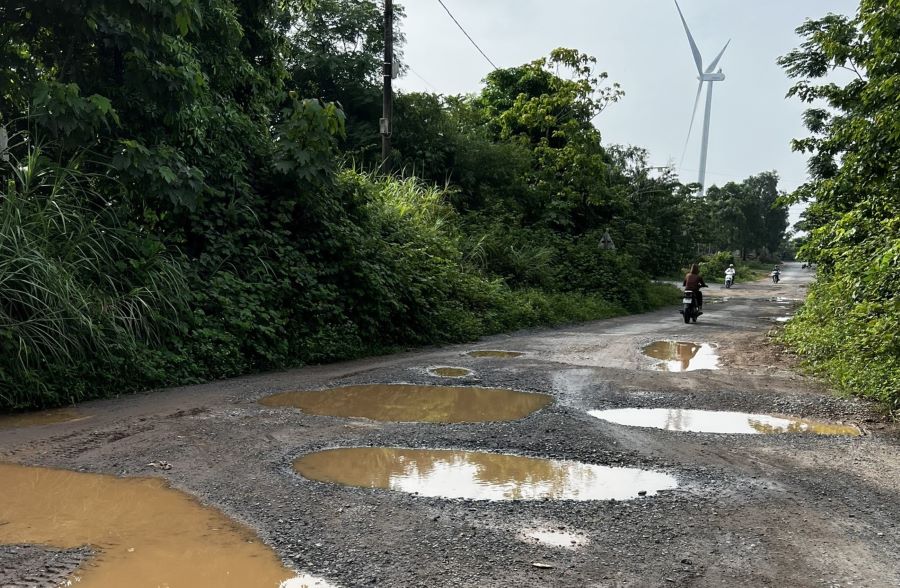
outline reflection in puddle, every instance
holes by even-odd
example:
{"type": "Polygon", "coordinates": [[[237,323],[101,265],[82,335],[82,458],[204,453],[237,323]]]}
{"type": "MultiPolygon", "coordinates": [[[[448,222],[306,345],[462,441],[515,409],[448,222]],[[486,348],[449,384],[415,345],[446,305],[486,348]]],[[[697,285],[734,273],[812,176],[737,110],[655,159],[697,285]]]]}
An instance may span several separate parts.
{"type": "Polygon", "coordinates": [[[803,433],[823,435],[857,436],[861,434],[856,426],[797,418],[736,412],[657,408],[652,409],[634,408],[590,411],[591,416],[618,424],[629,426],[658,428],[674,431],[733,434],[758,434],[803,433]]]}
{"type": "Polygon", "coordinates": [[[89,545],[100,554],[76,572],[79,586],[109,588],[128,586],[190,586],[295,588],[311,584],[313,578],[297,577],[247,528],[235,523],[214,509],[203,506],[186,494],[169,488],[159,479],[125,478],[0,463],[0,477],[3,481],[0,508],[0,544],[35,544],[67,549],[89,545]]]}
{"type": "Polygon", "coordinates": [[[54,424],[65,422],[73,422],[90,418],[90,415],[86,415],[75,409],[65,408],[17,414],[0,415],[0,430],[54,424]]]}
{"type": "Polygon", "coordinates": [[[777,317],[775,320],[776,322],[785,323],[789,322],[793,317],[793,315],[789,315],[787,316],[781,317],[777,317]]]}
{"type": "Polygon", "coordinates": [[[519,352],[496,350],[479,350],[467,352],[469,356],[480,358],[513,358],[522,356],[525,353],[519,352]]]}
{"type": "Polygon", "coordinates": [[[706,369],[711,370],[718,369],[718,359],[715,346],[708,344],[699,344],[691,342],[657,341],[643,348],[643,353],[651,358],[662,360],[662,363],[657,364],[656,368],[662,371],[679,372],[702,370],[706,369]]]}
{"type": "Polygon", "coordinates": [[[459,378],[467,376],[473,373],[469,369],[457,367],[436,367],[428,370],[428,372],[432,375],[440,377],[459,378]]]}
{"type": "Polygon", "coordinates": [[[585,546],[589,543],[589,539],[582,534],[552,529],[529,529],[523,531],[519,534],[520,539],[528,543],[544,545],[544,546],[571,549],[577,549],[585,546]]]}
{"type": "Polygon", "coordinates": [[[676,479],[664,473],[630,468],[600,466],[571,461],[562,461],[482,452],[447,450],[422,450],[402,448],[345,448],[321,451],[300,457],[294,463],[295,470],[304,477],[315,480],[367,488],[382,488],[434,497],[486,500],[535,500],[546,499],[569,500],[624,500],[677,487],[676,479]]]}
{"type": "Polygon", "coordinates": [[[501,389],[473,387],[425,386],[403,384],[384,385],[361,385],[314,391],[281,393],[263,398],[260,403],[273,407],[294,407],[311,414],[346,417],[360,417],[381,421],[404,422],[430,422],[441,423],[503,421],[520,419],[546,406],[552,401],[552,397],[544,394],[530,393],[501,389]]]}

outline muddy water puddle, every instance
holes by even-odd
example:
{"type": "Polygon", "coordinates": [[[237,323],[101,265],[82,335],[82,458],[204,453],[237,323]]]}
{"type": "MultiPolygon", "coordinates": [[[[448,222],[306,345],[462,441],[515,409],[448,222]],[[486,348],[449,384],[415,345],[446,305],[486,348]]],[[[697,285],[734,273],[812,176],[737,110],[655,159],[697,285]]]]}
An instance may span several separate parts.
{"type": "Polygon", "coordinates": [[[714,344],[703,343],[670,341],[656,341],[644,347],[642,351],[647,356],[661,361],[655,366],[659,371],[682,372],[700,370],[719,370],[717,348],[714,344]]]}
{"type": "Polygon", "coordinates": [[[302,586],[330,586],[324,582],[308,576],[299,577],[284,566],[270,549],[263,545],[251,530],[232,521],[216,510],[203,506],[188,495],[168,487],[163,480],[148,478],[125,478],[0,463],[0,544],[35,544],[67,549],[88,545],[98,554],[79,569],[70,581],[86,588],[189,586],[298,588],[302,586]]]}
{"type": "Polygon", "coordinates": [[[16,414],[0,415],[0,430],[57,424],[59,423],[80,421],[90,418],[91,415],[87,415],[76,409],[66,408],[64,409],[53,409],[44,411],[16,414]]]}
{"type": "Polygon", "coordinates": [[[375,447],[331,449],[305,455],[294,461],[294,469],[302,476],[314,480],[364,488],[381,488],[431,497],[482,500],[628,500],[678,487],[675,478],[665,473],[624,467],[609,467],[570,461],[563,461],[486,452],[375,447]]]}
{"type": "Polygon", "coordinates": [[[472,371],[468,369],[459,367],[447,367],[443,366],[441,367],[436,367],[428,369],[428,373],[434,376],[449,378],[460,378],[468,376],[472,374],[472,371]]]}
{"type": "Polygon", "coordinates": [[[706,433],[739,434],[769,434],[792,433],[843,436],[857,436],[861,434],[859,429],[852,425],[782,416],[736,412],[659,408],[646,409],[642,408],[625,408],[619,409],[590,411],[591,416],[614,423],[628,426],[658,428],[672,431],[706,433]]]}
{"type": "Polygon", "coordinates": [[[500,350],[477,350],[468,352],[467,355],[478,358],[514,358],[524,356],[523,352],[508,351],[500,350]]]}
{"type": "Polygon", "coordinates": [[[311,414],[344,417],[360,417],[379,421],[400,422],[422,422],[445,423],[507,421],[521,419],[550,404],[552,396],[504,389],[473,387],[425,386],[405,384],[351,386],[315,391],[281,393],[263,398],[260,402],[264,405],[272,407],[294,407],[311,414]]]}

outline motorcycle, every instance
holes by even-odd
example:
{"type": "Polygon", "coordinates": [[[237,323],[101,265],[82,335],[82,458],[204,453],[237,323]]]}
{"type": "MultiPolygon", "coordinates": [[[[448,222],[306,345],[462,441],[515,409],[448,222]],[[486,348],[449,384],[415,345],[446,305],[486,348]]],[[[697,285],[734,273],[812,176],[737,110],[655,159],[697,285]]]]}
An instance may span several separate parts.
{"type": "Polygon", "coordinates": [[[700,313],[699,307],[697,303],[695,292],[691,290],[685,290],[682,302],[683,304],[683,309],[679,311],[683,316],[685,324],[689,324],[692,320],[695,324],[700,313]]]}
{"type": "Polygon", "coordinates": [[[780,272],[776,270],[771,273],[771,275],[773,283],[778,284],[780,280],[780,272]]]}
{"type": "Polygon", "coordinates": [[[734,280],[734,275],[732,274],[727,274],[725,280],[725,287],[726,289],[730,289],[733,284],[734,280]]]}

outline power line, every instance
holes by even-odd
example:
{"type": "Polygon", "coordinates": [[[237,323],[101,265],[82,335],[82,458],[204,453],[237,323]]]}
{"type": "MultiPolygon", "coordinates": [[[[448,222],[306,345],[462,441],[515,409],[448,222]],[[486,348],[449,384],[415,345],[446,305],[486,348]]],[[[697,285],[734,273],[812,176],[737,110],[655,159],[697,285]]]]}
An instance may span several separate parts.
{"type": "Polygon", "coordinates": [[[432,84],[408,64],[406,66],[412,74],[413,74],[417,77],[435,92],[435,93],[440,94],[440,91],[432,84]]]}
{"type": "Polygon", "coordinates": [[[485,53],[474,40],[466,31],[453,15],[449,9],[444,3],[443,0],[437,0],[457,26],[465,35],[473,45],[495,70],[499,68],[485,53]]]}

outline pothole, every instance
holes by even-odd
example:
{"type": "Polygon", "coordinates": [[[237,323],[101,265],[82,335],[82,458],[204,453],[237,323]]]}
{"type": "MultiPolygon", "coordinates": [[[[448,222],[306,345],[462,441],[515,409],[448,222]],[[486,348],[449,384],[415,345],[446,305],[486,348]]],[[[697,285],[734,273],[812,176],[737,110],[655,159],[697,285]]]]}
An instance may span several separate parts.
{"type": "Polygon", "coordinates": [[[586,463],[482,452],[439,449],[433,450],[380,447],[363,447],[326,450],[305,455],[294,461],[294,469],[302,476],[314,480],[364,488],[380,488],[432,497],[480,500],[628,500],[678,487],[675,478],[665,473],[634,468],[600,466],[586,463]]]}
{"type": "Polygon", "coordinates": [[[619,409],[589,411],[590,416],[625,426],[658,428],[673,431],[707,433],[738,434],[769,434],[792,433],[845,436],[857,436],[862,433],[856,426],[815,420],[783,416],[724,411],[716,411],[664,408],[625,408],[619,409]]]}
{"type": "Polygon", "coordinates": [[[151,478],[126,478],[0,463],[0,477],[3,481],[3,499],[0,503],[0,544],[21,544],[44,545],[66,550],[88,545],[98,554],[75,572],[70,581],[79,585],[103,588],[131,587],[138,579],[142,586],[266,586],[286,588],[330,585],[309,576],[299,576],[283,566],[273,551],[262,544],[252,531],[179,491],[167,487],[164,481],[151,478]]]}
{"type": "Polygon", "coordinates": [[[503,389],[474,387],[426,386],[406,384],[377,384],[350,386],[314,391],[280,393],[263,398],[260,402],[264,405],[272,407],[294,407],[311,414],[344,417],[361,417],[379,421],[402,422],[466,423],[517,420],[529,415],[551,403],[552,397],[546,394],[532,393],[503,389]]]}
{"type": "Polygon", "coordinates": [[[500,350],[477,350],[468,352],[467,355],[478,358],[516,358],[524,355],[523,352],[508,351],[500,350]]]}
{"type": "Polygon", "coordinates": [[[92,415],[86,415],[77,409],[69,408],[62,409],[54,409],[42,411],[16,414],[0,415],[0,430],[4,429],[21,428],[35,426],[49,425],[67,422],[73,422],[88,419],[92,415]]]}
{"type": "Polygon", "coordinates": [[[468,376],[472,374],[472,371],[468,369],[459,367],[454,367],[443,366],[439,367],[428,368],[428,373],[434,376],[449,378],[460,378],[468,376]]]}
{"type": "Polygon", "coordinates": [[[530,544],[565,549],[575,550],[588,545],[590,541],[583,532],[573,532],[559,529],[539,528],[533,529],[525,529],[519,532],[518,536],[519,540],[530,544]]]}
{"type": "Polygon", "coordinates": [[[655,341],[641,349],[646,356],[662,361],[655,366],[657,370],[672,372],[682,372],[700,370],[712,370],[719,369],[717,347],[711,344],[705,343],[670,341],[655,341]]]}

